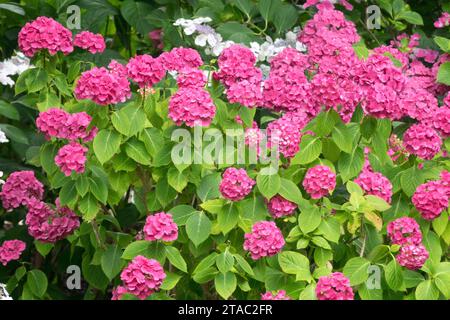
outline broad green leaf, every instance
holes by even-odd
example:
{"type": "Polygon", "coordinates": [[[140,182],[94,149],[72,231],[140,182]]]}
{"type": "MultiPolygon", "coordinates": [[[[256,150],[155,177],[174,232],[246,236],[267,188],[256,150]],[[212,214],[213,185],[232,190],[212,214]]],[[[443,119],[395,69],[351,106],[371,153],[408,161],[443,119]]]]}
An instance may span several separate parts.
{"type": "Polygon", "coordinates": [[[150,155],[148,153],[143,142],[142,142],[134,138],[129,140],[125,143],[125,151],[128,156],[138,163],[145,165],[150,165],[151,163],[150,155]]]}
{"type": "Polygon", "coordinates": [[[18,120],[20,119],[20,115],[16,108],[14,106],[7,102],[3,100],[0,100],[0,115],[1,115],[13,120],[18,120]]]}
{"type": "Polygon", "coordinates": [[[371,263],[367,259],[360,257],[356,257],[347,261],[344,267],[343,272],[346,277],[348,277],[352,286],[360,284],[364,282],[368,279],[368,269],[371,263]]]}
{"type": "Polygon", "coordinates": [[[298,217],[298,224],[300,228],[304,234],[307,234],[313,231],[321,224],[322,218],[321,214],[318,208],[314,206],[312,206],[306,210],[302,210],[298,217]]]}
{"type": "Polygon", "coordinates": [[[219,271],[224,274],[231,270],[233,268],[235,260],[233,255],[230,253],[228,249],[227,249],[216,257],[216,265],[219,271]]]}
{"type": "Polygon", "coordinates": [[[439,68],[437,77],[437,81],[440,83],[447,84],[445,85],[450,85],[450,62],[444,62],[439,68]]]}
{"type": "Polygon", "coordinates": [[[203,177],[199,186],[197,189],[197,195],[203,203],[207,200],[214,199],[220,197],[219,185],[221,180],[221,177],[219,173],[214,173],[216,174],[211,174],[204,177],[203,177]]]}
{"type": "Polygon", "coordinates": [[[350,154],[346,153],[342,154],[338,162],[338,167],[343,181],[345,182],[354,177],[358,175],[362,169],[364,164],[364,153],[362,148],[358,146],[354,148],[350,154]]]}
{"type": "Polygon", "coordinates": [[[177,192],[181,193],[188,183],[188,179],[183,173],[178,171],[175,167],[171,167],[167,173],[167,176],[169,185],[173,187],[177,192]]]}
{"type": "Polygon", "coordinates": [[[396,291],[400,291],[401,289],[404,285],[403,273],[402,272],[401,266],[397,263],[395,259],[392,259],[385,267],[385,278],[388,285],[392,290],[396,291]]]}
{"type": "Polygon", "coordinates": [[[217,216],[217,220],[219,228],[219,229],[223,234],[227,234],[229,232],[235,227],[238,222],[239,218],[239,211],[237,205],[234,203],[229,203],[225,205],[224,205],[220,211],[217,216]]]}
{"type": "Polygon", "coordinates": [[[122,134],[128,137],[132,136],[144,129],[146,116],[144,111],[141,106],[137,106],[135,103],[131,103],[126,106],[112,114],[111,119],[113,125],[116,130],[122,134]]]}
{"type": "Polygon", "coordinates": [[[297,252],[291,251],[282,251],[278,256],[278,261],[283,272],[290,274],[294,274],[303,273],[306,269],[309,273],[309,261],[307,257],[297,252]]]}
{"type": "Polygon", "coordinates": [[[299,203],[303,198],[302,194],[298,186],[292,181],[288,179],[282,178],[281,177],[281,182],[279,191],[277,192],[285,199],[295,203],[299,203]]]}
{"type": "Polygon", "coordinates": [[[172,265],[184,272],[187,272],[187,265],[179,250],[175,247],[171,246],[167,246],[165,247],[166,253],[166,255],[172,265]]]}
{"type": "Polygon", "coordinates": [[[193,242],[196,247],[203,242],[208,238],[211,231],[211,226],[212,226],[211,222],[207,216],[202,212],[196,212],[190,216],[186,223],[186,230],[188,238],[193,242]]]}
{"type": "Polygon", "coordinates": [[[141,241],[136,241],[131,243],[127,246],[122,254],[121,258],[127,260],[131,260],[135,257],[139,255],[141,255],[145,256],[149,250],[150,242],[143,240],[139,240],[141,241]]]}
{"type": "Polygon", "coordinates": [[[121,136],[116,131],[109,129],[104,129],[99,131],[93,141],[93,145],[94,153],[102,165],[107,161],[111,159],[115,154],[119,152],[121,141],[121,136]]]}
{"type": "Polygon", "coordinates": [[[349,127],[342,123],[338,123],[334,128],[332,134],[332,138],[336,145],[343,151],[347,153],[351,153],[353,149],[354,134],[353,130],[349,127]]]}
{"type": "Polygon", "coordinates": [[[47,290],[48,282],[47,278],[45,274],[45,273],[40,270],[35,269],[30,271],[29,270],[27,277],[27,284],[32,293],[36,296],[40,298],[42,298],[47,290]]]}
{"type": "Polygon", "coordinates": [[[227,299],[233,294],[236,289],[237,283],[237,282],[235,274],[231,272],[226,272],[228,273],[219,273],[215,276],[214,281],[215,288],[216,290],[222,298],[227,299]]]}
{"type": "Polygon", "coordinates": [[[318,137],[314,137],[310,135],[306,135],[302,137],[300,145],[300,151],[292,158],[291,163],[292,165],[297,164],[304,165],[312,162],[318,158],[322,151],[322,142],[318,137]]]}
{"type": "Polygon", "coordinates": [[[93,194],[89,193],[79,201],[78,206],[79,210],[83,213],[83,218],[88,221],[90,221],[94,219],[99,210],[99,205],[93,194]]]}
{"type": "Polygon", "coordinates": [[[415,296],[417,300],[437,300],[439,297],[439,291],[433,281],[429,280],[425,280],[418,285],[415,292],[415,296]]]}
{"type": "Polygon", "coordinates": [[[279,175],[277,174],[273,174],[269,175],[259,173],[256,180],[258,188],[262,195],[268,199],[272,198],[272,197],[278,193],[281,187],[281,180],[279,175]]]}
{"type": "Polygon", "coordinates": [[[101,266],[104,273],[110,281],[116,277],[120,272],[122,267],[122,263],[121,259],[122,251],[117,245],[110,245],[103,254],[101,258],[101,266]]]}
{"type": "Polygon", "coordinates": [[[191,216],[195,213],[198,212],[196,209],[191,206],[187,205],[179,205],[167,211],[172,215],[174,221],[178,226],[182,226],[185,225],[190,216],[191,216]]]}

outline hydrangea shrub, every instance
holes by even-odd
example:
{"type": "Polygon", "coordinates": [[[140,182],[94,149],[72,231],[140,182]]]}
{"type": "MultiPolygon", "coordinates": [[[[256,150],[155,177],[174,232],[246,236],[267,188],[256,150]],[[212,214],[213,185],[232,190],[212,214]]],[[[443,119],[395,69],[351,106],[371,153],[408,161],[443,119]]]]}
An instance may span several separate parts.
{"type": "MultiPolygon", "coordinates": [[[[134,33],[124,44],[119,26],[88,23],[80,30],[69,30],[61,17],[31,16],[22,22],[16,45],[28,61],[26,70],[5,73],[5,87],[0,90],[0,112],[5,145],[1,158],[5,165],[0,194],[0,280],[14,299],[260,299],[265,300],[450,299],[449,218],[450,78],[449,6],[445,4],[425,26],[421,15],[403,1],[374,1],[382,13],[381,28],[373,31],[354,17],[365,14],[365,5],[355,1],[307,1],[298,7],[282,0],[250,1],[218,1],[222,8],[187,6],[194,19],[177,19],[180,8],[140,3],[143,15],[164,15],[167,21],[137,20],[128,0],[97,14],[110,20],[119,13],[134,33]]],[[[95,22],[87,6],[86,22],[95,22]]]]}

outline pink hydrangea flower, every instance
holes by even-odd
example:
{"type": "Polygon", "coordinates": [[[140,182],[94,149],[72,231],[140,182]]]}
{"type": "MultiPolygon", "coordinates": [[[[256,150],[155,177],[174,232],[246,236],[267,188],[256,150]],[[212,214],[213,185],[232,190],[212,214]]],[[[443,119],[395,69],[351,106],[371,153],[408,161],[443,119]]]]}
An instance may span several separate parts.
{"type": "Polygon", "coordinates": [[[261,80],[253,79],[248,80],[243,80],[239,82],[236,82],[230,85],[226,92],[227,97],[230,103],[238,103],[246,107],[253,108],[261,105],[263,97],[261,87],[261,80]]]}
{"type": "Polygon", "coordinates": [[[163,281],[167,277],[160,263],[153,259],[147,259],[146,257],[139,255],[134,258],[122,272],[120,277],[123,282],[123,286],[127,292],[136,296],[143,300],[145,299],[156,291],[158,291],[163,281]]]}
{"type": "Polygon", "coordinates": [[[149,32],[148,35],[149,39],[153,42],[154,46],[159,50],[163,50],[164,46],[163,39],[163,33],[162,29],[156,29],[154,30],[149,32]]]}
{"type": "Polygon", "coordinates": [[[20,31],[18,35],[18,41],[20,50],[28,57],[32,57],[39,51],[46,48],[50,54],[54,55],[59,51],[66,55],[73,51],[72,38],[72,32],[53,19],[46,17],[39,17],[34,20],[25,24],[25,25],[20,31]]]}
{"type": "Polygon", "coordinates": [[[102,66],[101,68],[95,67],[90,70],[83,72],[81,76],[78,80],[74,91],[76,99],[89,99],[100,105],[117,104],[125,101],[131,97],[130,84],[125,76],[123,76],[116,72],[111,72],[102,66]]]}
{"type": "Polygon", "coordinates": [[[121,300],[124,294],[128,293],[125,287],[121,286],[118,286],[112,290],[112,296],[111,300],[121,300]]]}
{"type": "Polygon", "coordinates": [[[55,158],[55,162],[56,164],[66,176],[70,176],[73,170],[77,173],[83,173],[85,169],[85,164],[87,159],[86,156],[88,149],[82,145],[76,142],[72,142],[60,148],[55,158]]]}
{"type": "Polygon", "coordinates": [[[197,68],[204,64],[199,53],[195,49],[179,47],[180,48],[174,48],[169,52],[165,52],[160,55],[159,58],[164,68],[165,69],[171,71],[179,71],[186,68],[197,68]]]}
{"type": "Polygon", "coordinates": [[[36,120],[36,125],[38,129],[48,137],[54,137],[63,139],[67,137],[67,129],[66,124],[70,115],[70,114],[63,110],[58,108],[51,108],[43,112],[40,112],[36,120]]]}
{"type": "Polygon", "coordinates": [[[388,236],[393,244],[403,245],[406,244],[420,244],[422,241],[422,234],[419,226],[415,219],[408,217],[402,217],[390,222],[387,227],[387,232],[388,236]]]}
{"type": "Polygon", "coordinates": [[[261,294],[261,300],[291,300],[291,298],[290,297],[286,295],[286,291],[284,290],[280,290],[274,293],[270,291],[265,292],[267,293],[261,294]]]}
{"type": "Polygon", "coordinates": [[[269,213],[275,218],[280,218],[286,216],[292,215],[296,209],[297,205],[291,201],[287,200],[280,195],[277,195],[273,197],[268,201],[267,200],[267,205],[269,213]]]}
{"type": "Polygon", "coordinates": [[[261,71],[253,66],[257,59],[251,50],[241,45],[235,44],[223,50],[218,59],[219,71],[214,74],[215,78],[223,83],[227,89],[231,85],[244,80],[251,80],[255,83],[257,79],[261,79],[261,71]]]}
{"type": "Polygon", "coordinates": [[[338,272],[334,272],[328,276],[324,276],[320,277],[317,283],[316,288],[316,295],[318,300],[354,300],[354,294],[352,289],[350,283],[349,279],[345,277],[342,273],[338,272]]]}
{"type": "Polygon", "coordinates": [[[396,256],[396,260],[400,265],[405,267],[410,270],[416,270],[421,268],[429,257],[429,254],[425,247],[421,244],[405,244],[400,248],[400,252],[396,256]]]}
{"type": "Polygon", "coordinates": [[[244,139],[245,144],[249,146],[249,148],[256,150],[256,154],[260,156],[261,148],[261,142],[264,138],[264,134],[258,127],[256,123],[257,122],[254,122],[253,127],[245,129],[244,137],[245,135],[245,141],[244,139]]]}
{"type": "Polygon", "coordinates": [[[33,171],[17,171],[12,173],[11,173],[2,187],[1,196],[3,207],[7,210],[15,209],[22,205],[26,206],[34,199],[41,200],[43,196],[44,191],[43,184],[39,181],[36,178],[33,171]]]}
{"type": "Polygon", "coordinates": [[[301,141],[302,135],[299,127],[297,123],[293,121],[289,116],[284,116],[280,118],[269,123],[267,127],[268,143],[268,148],[274,148],[286,158],[290,158],[294,157],[299,150],[299,145],[301,141]]]}
{"type": "Polygon", "coordinates": [[[6,266],[10,261],[17,260],[19,259],[23,251],[25,250],[26,246],[25,242],[18,240],[10,240],[3,242],[3,243],[0,247],[0,263],[4,266],[6,266]]]}
{"type": "Polygon", "coordinates": [[[437,132],[433,129],[425,125],[421,124],[415,124],[410,127],[404,134],[403,138],[403,142],[405,147],[408,152],[415,155],[420,158],[425,160],[429,160],[433,159],[436,154],[438,154],[441,149],[442,141],[437,132]]]}
{"type": "Polygon", "coordinates": [[[385,200],[386,202],[391,203],[392,194],[393,194],[392,190],[393,188],[391,182],[384,176],[380,173],[376,172],[372,172],[368,170],[363,170],[355,181],[367,194],[377,196],[385,200]]]}
{"type": "Polygon", "coordinates": [[[80,224],[78,216],[73,211],[66,207],[61,207],[60,204],[59,199],[56,200],[56,208],[54,209],[49,205],[41,201],[35,199],[30,202],[28,211],[25,222],[28,227],[28,233],[34,238],[40,241],[48,243],[52,243],[65,238],[73,233],[78,228],[80,224]]]}
{"type": "Polygon", "coordinates": [[[207,81],[206,76],[202,70],[193,68],[188,68],[190,69],[181,69],[177,77],[177,84],[179,88],[190,88],[188,87],[197,88],[203,88],[205,85],[207,81]]]}
{"type": "Polygon", "coordinates": [[[167,71],[164,69],[163,65],[159,59],[146,54],[138,55],[130,59],[127,65],[126,65],[128,77],[138,84],[140,88],[151,87],[163,79],[167,71]]]}
{"type": "Polygon", "coordinates": [[[427,119],[437,111],[438,107],[438,102],[434,95],[428,91],[424,89],[417,88],[413,86],[409,86],[402,94],[401,107],[403,109],[403,113],[408,116],[419,121],[423,121],[427,119]]]}
{"type": "Polygon", "coordinates": [[[188,127],[201,126],[209,126],[213,118],[214,118],[216,109],[209,92],[201,88],[180,88],[175,94],[171,96],[169,103],[169,117],[178,125],[180,125],[184,122],[188,127]]]}
{"type": "Polygon", "coordinates": [[[75,36],[73,44],[74,46],[87,50],[91,53],[93,54],[97,53],[101,53],[105,50],[106,46],[103,36],[100,34],[95,34],[91,32],[87,31],[82,31],[75,36]]]}
{"type": "Polygon", "coordinates": [[[446,187],[446,192],[448,197],[450,197],[450,172],[449,172],[445,170],[441,172],[440,177],[440,182],[445,189],[446,187]]]}
{"type": "Polygon", "coordinates": [[[443,12],[439,18],[439,19],[434,22],[435,29],[436,28],[443,28],[450,25],[450,14],[447,12],[443,12]]]}
{"type": "Polygon", "coordinates": [[[234,201],[239,201],[245,198],[251,191],[256,182],[248,176],[247,172],[243,169],[239,169],[230,167],[225,170],[222,176],[222,180],[219,186],[219,190],[224,198],[234,201]]]}
{"type": "Polygon", "coordinates": [[[127,70],[126,66],[122,64],[115,60],[111,60],[111,61],[108,66],[108,70],[112,73],[114,73],[120,76],[121,77],[127,77],[127,70]]]}
{"type": "Polygon", "coordinates": [[[442,106],[442,107],[435,109],[433,114],[431,114],[431,115],[428,122],[432,122],[431,123],[435,130],[436,130],[440,133],[443,138],[447,138],[450,137],[450,106],[442,106]]]}
{"type": "Polygon", "coordinates": [[[264,221],[255,223],[252,227],[252,233],[245,233],[245,238],[243,246],[244,250],[249,251],[253,260],[257,260],[263,257],[272,256],[280,252],[284,245],[285,245],[285,241],[280,229],[276,225],[274,222],[264,221]]]}
{"type": "Polygon", "coordinates": [[[336,184],[336,175],[328,166],[318,165],[309,169],[308,170],[303,181],[303,186],[306,192],[310,195],[312,199],[318,199],[330,194],[335,188],[336,184]]]}
{"type": "Polygon", "coordinates": [[[98,129],[93,127],[90,131],[88,128],[93,118],[85,112],[80,112],[76,113],[70,115],[67,120],[65,124],[66,129],[66,139],[72,140],[81,139],[84,141],[90,141],[94,138],[96,133],[98,129]]]}
{"type": "Polygon", "coordinates": [[[439,181],[430,181],[418,186],[412,198],[412,202],[424,219],[428,220],[432,220],[438,217],[442,212],[448,208],[448,204],[449,200],[447,195],[448,189],[439,181]]]}
{"type": "Polygon", "coordinates": [[[152,241],[162,240],[168,242],[176,240],[178,237],[178,226],[174,222],[171,214],[168,214],[164,212],[160,212],[155,214],[147,216],[145,225],[143,229],[145,240],[152,241]]]}

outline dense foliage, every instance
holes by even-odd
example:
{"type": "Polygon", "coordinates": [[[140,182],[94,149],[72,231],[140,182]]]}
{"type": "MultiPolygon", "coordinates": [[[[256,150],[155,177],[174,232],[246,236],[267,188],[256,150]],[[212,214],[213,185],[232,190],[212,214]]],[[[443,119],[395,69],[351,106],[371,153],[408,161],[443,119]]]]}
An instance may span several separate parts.
{"type": "Polygon", "coordinates": [[[150,2],[129,0],[23,0],[0,3],[0,169],[3,173],[0,200],[0,283],[13,299],[309,299],[332,300],[373,299],[450,299],[449,243],[450,149],[450,1],[352,1],[212,0],[158,0],[150,2]]]}

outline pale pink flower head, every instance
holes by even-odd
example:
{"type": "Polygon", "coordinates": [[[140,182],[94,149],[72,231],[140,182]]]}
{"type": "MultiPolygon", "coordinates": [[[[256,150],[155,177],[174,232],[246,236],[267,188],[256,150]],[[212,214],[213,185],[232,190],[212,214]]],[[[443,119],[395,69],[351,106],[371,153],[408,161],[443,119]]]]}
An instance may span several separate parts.
{"type": "Polygon", "coordinates": [[[63,110],[58,108],[51,108],[38,114],[40,115],[36,119],[36,125],[39,130],[44,133],[47,138],[51,137],[62,138],[62,139],[67,138],[67,129],[66,124],[70,116],[70,114],[63,110]]]}
{"type": "Polygon", "coordinates": [[[316,295],[318,300],[354,300],[354,294],[352,289],[350,283],[349,279],[344,276],[341,272],[335,272],[327,276],[320,277],[317,283],[316,288],[316,295]]]}
{"type": "Polygon", "coordinates": [[[286,295],[286,291],[284,290],[279,290],[274,293],[270,291],[265,292],[267,293],[261,294],[261,300],[291,300],[291,298],[290,297],[286,295]]]}
{"type": "Polygon", "coordinates": [[[177,125],[181,125],[183,123],[190,127],[199,126],[209,126],[215,115],[216,108],[210,95],[209,92],[201,88],[193,88],[190,87],[186,88],[180,88],[175,94],[171,96],[169,103],[169,116],[177,125]]]}
{"type": "Polygon", "coordinates": [[[280,195],[277,195],[273,197],[268,201],[266,201],[268,210],[271,215],[275,218],[279,218],[292,215],[297,208],[296,204],[288,200],[287,200],[280,195]]]}
{"type": "Polygon", "coordinates": [[[75,36],[73,44],[74,46],[87,50],[91,53],[93,54],[97,53],[101,53],[105,50],[106,46],[103,36],[100,34],[95,34],[91,32],[87,31],[82,31],[75,36]]]}
{"type": "Polygon", "coordinates": [[[195,49],[189,48],[177,47],[179,48],[174,48],[169,52],[163,52],[158,58],[161,62],[164,68],[165,69],[171,71],[179,71],[186,68],[197,68],[203,65],[203,61],[199,53],[195,49]]]}
{"type": "Polygon", "coordinates": [[[126,67],[128,76],[130,78],[139,85],[140,88],[151,87],[163,79],[166,73],[166,71],[163,66],[163,65],[159,59],[146,54],[138,55],[130,59],[126,67]]]}
{"type": "Polygon", "coordinates": [[[65,238],[70,235],[79,227],[80,223],[78,216],[71,210],[67,207],[61,207],[58,198],[56,201],[56,208],[53,208],[49,205],[41,201],[36,200],[32,200],[28,207],[28,211],[25,222],[28,227],[28,233],[34,238],[42,242],[50,243],[54,243],[65,238]]]}
{"type": "Polygon", "coordinates": [[[239,169],[231,167],[225,170],[222,176],[222,181],[220,182],[219,189],[223,197],[230,200],[235,201],[239,201],[245,198],[251,191],[256,182],[248,176],[247,172],[243,169],[239,169]]]}
{"type": "Polygon", "coordinates": [[[406,150],[410,153],[415,155],[420,158],[426,160],[430,160],[434,158],[434,156],[438,154],[441,149],[442,143],[441,139],[436,131],[428,126],[423,124],[415,124],[410,127],[404,134],[403,138],[403,142],[406,150]]]}
{"type": "Polygon", "coordinates": [[[427,260],[429,256],[429,254],[425,247],[421,244],[406,244],[401,247],[399,252],[396,256],[396,260],[401,266],[405,267],[410,270],[416,270],[421,268],[427,260]]]}
{"type": "Polygon", "coordinates": [[[179,88],[190,88],[188,87],[197,88],[203,88],[205,85],[207,81],[206,76],[202,70],[194,68],[188,68],[190,69],[185,68],[185,69],[180,70],[178,75],[177,78],[177,84],[179,88]]]}
{"type": "Polygon", "coordinates": [[[155,292],[158,291],[163,282],[166,277],[166,275],[160,263],[156,260],[147,258],[140,255],[135,257],[121,273],[120,277],[123,282],[123,286],[127,292],[136,296],[143,300],[155,292]]]}
{"type": "Polygon", "coordinates": [[[30,22],[26,23],[24,27],[20,31],[18,35],[18,41],[20,50],[28,57],[32,57],[39,51],[46,48],[50,54],[54,55],[59,51],[66,55],[73,51],[72,38],[72,32],[56,21],[54,19],[41,16],[30,22]]]}
{"type": "Polygon", "coordinates": [[[164,212],[160,212],[155,214],[147,216],[145,225],[143,229],[145,240],[152,241],[162,240],[167,242],[174,241],[178,238],[178,228],[177,224],[173,220],[172,215],[164,212]]]}
{"type": "Polygon", "coordinates": [[[300,149],[299,145],[301,141],[302,135],[299,127],[297,123],[293,121],[292,117],[284,116],[269,123],[267,127],[268,143],[268,147],[277,149],[284,157],[289,158],[293,158],[300,149]]]}
{"type": "Polygon", "coordinates": [[[125,101],[131,97],[130,84],[127,78],[119,74],[120,73],[110,71],[103,67],[99,68],[95,67],[90,70],[83,72],[77,82],[74,93],[77,99],[89,99],[100,105],[117,104],[125,101]]]}
{"type": "Polygon", "coordinates": [[[280,229],[276,225],[273,221],[262,221],[255,223],[252,227],[252,233],[246,233],[244,237],[245,238],[243,246],[244,250],[249,251],[253,260],[257,260],[261,258],[275,255],[280,252],[284,245],[285,245],[285,241],[280,229]]]}
{"type": "Polygon", "coordinates": [[[328,166],[318,165],[309,169],[308,170],[303,181],[303,186],[306,192],[310,195],[312,199],[319,199],[330,194],[335,188],[336,184],[336,175],[328,166]]]}
{"type": "Polygon", "coordinates": [[[0,247],[0,263],[4,266],[6,266],[10,261],[17,260],[19,259],[23,251],[25,250],[26,246],[25,242],[18,240],[6,240],[0,247]]]}
{"type": "Polygon", "coordinates": [[[86,154],[89,149],[76,142],[71,142],[60,149],[55,157],[55,162],[56,164],[66,176],[70,176],[73,170],[77,173],[81,173],[85,172],[86,154]]]}
{"type": "Polygon", "coordinates": [[[33,199],[42,200],[44,192],[43,184],[38,180],[36,178],[33,171],[17,171],[10,174],[3,185],[1,193],[1,197],[3,206],[6,210],[9,210],[17,208],[22,205],[27,206],[33,199]]]}
{"type": "Polygon", "coordinates": [[[118,286],[112,290],[112,296],[111,300],[121,300],[123,296],[123,295],[128,293],[125,287],[121,286],[118,286]]]}
{"type": "Polygon", "coordinates": [[[424,219],[428,220],[432,220],[440,216],[442,212],[448,208],[449,199],[447,194],[448,188],[439,181],[430,181],[419,186],[418,186],[412,198],[412,202],[424,219]]]}
{"type": "Polygon", "coordinates": [[[387,227],[387,232],[388,236],[393,244],[403,245],[408,244],[420,244],[422,241],[422,235],[419,224],[417,223],[415,219],[408,217],[402,217],[390,222],[387,227]]]}
{"type": "Polygon", "coordinates": [[[385,200],[386,202],[391,203],[392,194],[393,194],[392,190],[393,188],[391,182],[384,176],[380,173],[376,172],[372,172],[368,170],[363,170],[358,177],[354,182],[358,184],[367,194],[377,196],[385,200]]]}

